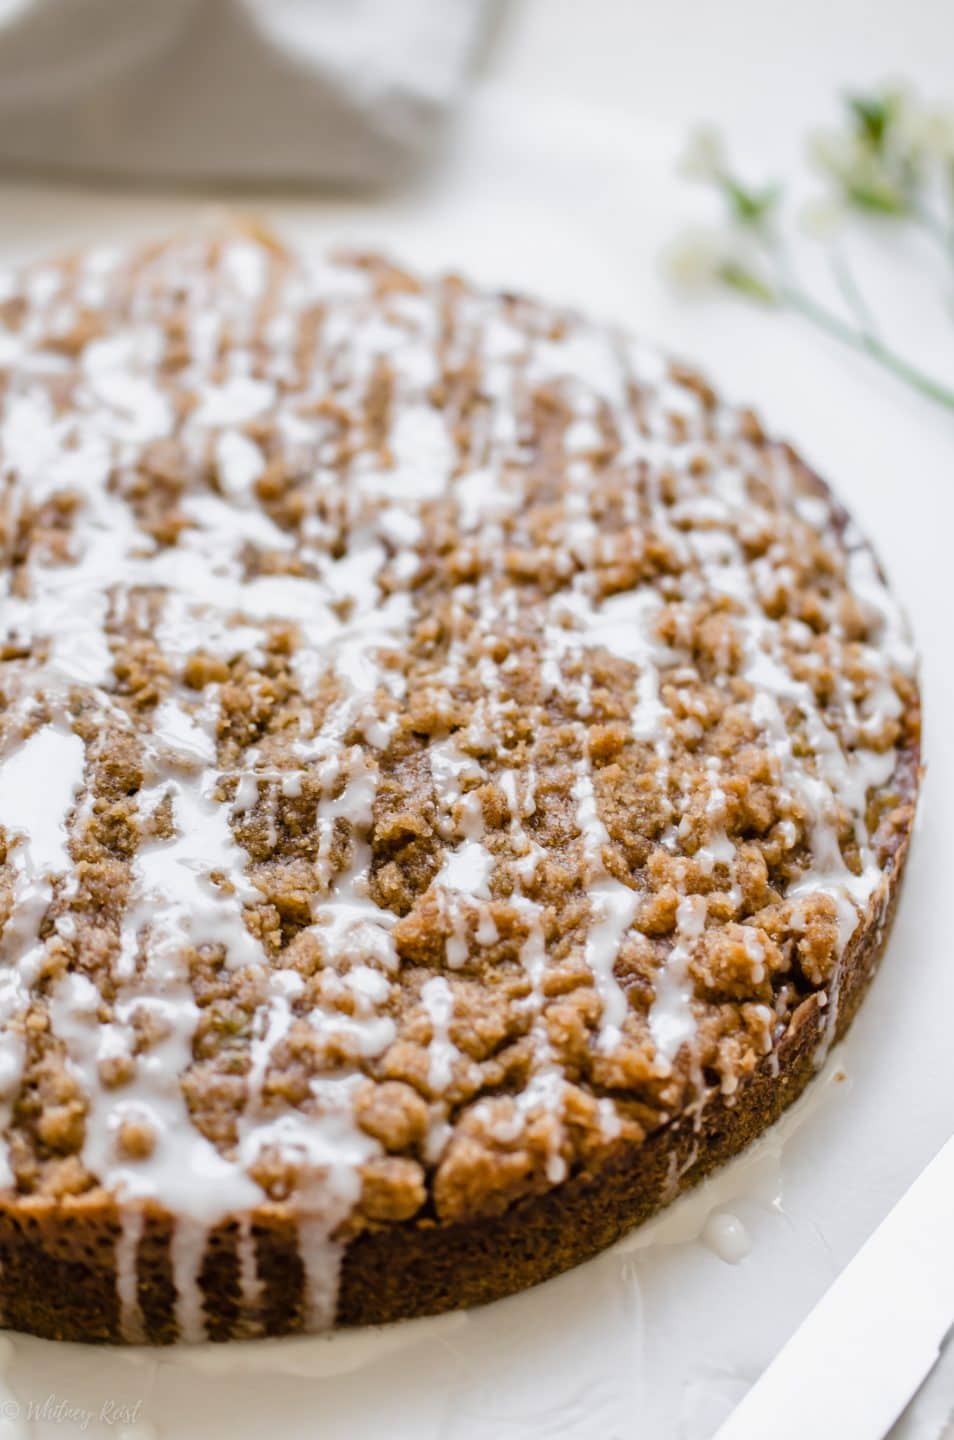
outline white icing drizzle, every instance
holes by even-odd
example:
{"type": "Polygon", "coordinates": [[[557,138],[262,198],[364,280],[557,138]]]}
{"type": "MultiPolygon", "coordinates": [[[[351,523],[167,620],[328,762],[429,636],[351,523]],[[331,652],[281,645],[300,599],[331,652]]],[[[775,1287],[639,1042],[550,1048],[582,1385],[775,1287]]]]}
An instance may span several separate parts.
{"type": "Polygon", "coordinates": [[[160,839],[140,847],[136,857],[136,899],[124,921],[123,959],[131,970],[143,928],[148,928],[148,966],[163,974],[185,941],[224,943],[229,966],[236,968],[262,961],[263,953],[242,922],[242,902],[257,899],[254,887],[244,880],[244,856],[232,837],[227,810],[214,797],[219,774],[213,769],[202,770],[197,784],[184,785],[168,775],[141,791],[140,815],[146,825],[163,799],[172,798],[172,823],[177,833],[173,840],[160,839]],[[213,873],[229,874],[237,888],[230,894],[223,893],[208,876],[213,873]]]}
{"type": "Polygon", "coordinates": [[[143,1343],[145,1338],[138,1292],[138,1249],[144,1226],[144,1213],[140,1207],[125,1207],[120,1213],[120,1236],[115,1248],[116,1286],[120,1309],[120,1334],[125,1341],[135,1344],[143,1343]]]}
{"type": "Polygon", "coordinates": [[[179,1339],[187,1343],[196,1343],[206,1338],[206,1325],[203,1294],[199,1286],[199,1278],[208,1239],[208,1227],[186,1212],[178,1216],[170,1241],[170,1256],[174,1286],[176,1291],[176,1319],[179,1339]]]}
{"type": "MultiPolygon", "coordinates": [[[[0,413],[0,536],[6,557],[1,638],[42,665],[10,664],[11,718],[0,755],[0,818],[11,846],[13,911],[0,939],[0,1023],[25,1009],[44,944],[37,938],[52,901],[71,883],[68,837],[89,820],[77,695],[96,707],[101,730],[125,734],[140,750],[145,775],[136,803],[143,837],[133,860],[109,1021],[81,969],[67,970],[50,989],[50,1019],[87,1101],[83,1163],[124,1202],[115,1259],[123,1335],[142,1337],[136,1261],[146,1201],[177,1212],[171,1255],[182,1339],[206,1334],[199,1279],[211,1227],[232,1216],[236,1221],[242,1321],[253,1327],[263,1298],[249,1218],[264,1194],[253,1173],[265,1154],[292,1160],[306,1177],[297,1198],[309,1329],[334,1323],[342,1231],[361,1193],[362,1167],[382,1149],[352,1118],[359,1064],[383,1056],[398,1032],[388,1010],[400,967],[392,931],[397,917],[373,900],[370,843],[382,756],[412,701],[398,664],[419,617],[413,583],[432,506],[455,513],[461,548],[472,546],[480,562],[450,596],[451,618],[483,642],[477,677],[482,692],[465,729],[454,729],[450,701],[474,657],[455,639],[433,681],[446,694],[448,723],[425,750],[445,849],[427,896],[440,907],[448,975],[435,975],[420,988],[431,1026],[428,1085],[440,1098],[469,1061],[450,1040],[456,984],[475,952],[497,944],[497,859],[474,790],[492,782],[504,793],[516,881],[506,900],[522,925],[533,1062],[529,1083],[511,1101],[514,1134],[542,1109],[554,1120],[547,1176],[558,1184],[568,1171],[562,1126],[566,1079],[549,1043],[544,980],[549,956],[544,910],[531,883],[545,852],[526,824],[537,813],[536,775],[516,770],[501,744],[504,666],[494,642],[519,631],[532,646],[548,703],[571,708],[579,749],[572,795],[590,913],[582,953],[601,1003],[598,1048],[606,1054],[627,1042],[630,1005],[615,966],[645,898],[600,815],[598,773],[586,744],[594,697],[587,652],[601,651],[632,669],[629,735],[656,763],[654,781],[666,793],[675,747],[666,686],[692,658],[680,639],[656,632],[670,598],[663,578],[602,595],[595,571],[610,560],[613,524],[603,524],[601,452],[614,448],[624,487],[620,524],[636,546],[651,532],[687,566],[681,603],[722,595],[745,658],[751,717],[778,766],[782,785],[809,815],[812,863],[788,892],[796,900],[824,893],[837,905],[841,954],[882,877],[864,821],[868,791],[889,781],[897,756],[870,743],[900,703],[892,671],[911,673],[911,646],[869,551],[850,526],[844,540],[848,583],[877,626],[877,645],[862,647],[879,680],[862,703],[842,681],[840,737],[784,647],[807,640],[796,621],[772,622],[764,608],[788,577],[772,549],[748,564],[735,533],[751,506],[738,413],[724,408],[708,420],[740,453],[704,476],[693,467],[694,440],[706,433],[697,399],[651,348],[563,316],[560,326],[516,322],[497,298],[462,293],[445,366],[477,361],[485,409],[462,456],[450,414],[433,401],[444,298],[438,287],[395,292],[385,304],[359,265],[303,261],[277,276],[265,247],[244,238],[222,244],[216,276],[186,243],[148,266],[123,328],[84,347],[68,406],[55,403],[53,381],[70,369],[49,338],[71,323],[71,306],[100,304],[120,257],[97,252],[82,262],[71,297],[55,269],[27,279],[28,306],[20,328],[0,331],[0,365],[12,365],[0,413]],[[236,832],[259,813],[275,835],[280,804],[321,788],[314,816],[318,880],[301,938],[320,947],[323,998],[305,1007],[298,973],[273,966],[248,913],[263,900],[236,832]],[[191,1121],[180,1078],[191,1067],[199,1010],[189,975],[188,947],[221,947],[227,970],[262,982],[252,1023],[244,1101],[232,1149],[218,1148],[191,1121]],[[290,664],[304,697],[328,697],[294,739],[290,770],[252,746],[230,770],[221,759],[221,681],[206,683],[200,697],[179,674],[196,653],[224,662],[262,658],[274,627],[290,625],[299,640],[290,664]],[[558,390],[567,408],[563,508],[553,547],[561,583],[524,618],[516,591],[499,588],[506,550],[526,538],[533,459],[525,419],[535,386],[558,390]],[[145,450],[175,434],[191,463],[211,475],[178,501],[184,523],[174,544],[163,544],[140,522],[130,482],[145,450]],[[174,673],[149,729],[141,732],[115,698],[114,625],[141,612],[174,673]],[[273,1056],[303,1022],[318,1043],[343,1045],[357,1058],[311,1084],[306,1104],[277,1103],[267,1084],[273,1056]],[[188,316],[188,356],[175,384],[195,393],[181,417],[156,372],[166,341],[145,298],[149,283],[169,290],[188,316]],[[270,462],[268,424],[309,478],[297,536],[267,515],[259,496],[270,462]],[[385,437],[367,444],[356,420],[357,443],[342,471],[331,411],[361,411],[383,359],[394,373],[385,437]],[[65,492],[72,496],[65,552],[39,546],[13,581],[18,525],[65,492]],[[846,866],[838,844],[836,809],[853,821],[862,873],[846,866]],[[118,1142],[126,1123],[146,1125],[153,1147],[135,1159],[118,1142]],[[301,373],[304,318],[324,310],[311,344],[319,364],[301,373]],[[135,1059],[130,1078],[113,1089],[100,1080],[104,1061],[135,1059]],[[279,288],[263,335],[254,336],[253,316],[279,288]],[[148,1022],[158,1038],[137,1050],[137,1028],[148,1022]]],[[[662,1073],[696,1034],[690,961],[707,923],[706,899],[681,894],[667,957],[656,977],[649,1026],[662,1073]]],[[[703,874],[726,873],[729,892],[739,894],[718,762],[708,763],[709,842],[695,855],[703,874]]],[[[835,535],[828,501],[795,495],[789,466],[777,458],[771,477],[818,534],[835,535]]],[[[0,1122],[17,1084],[23,1047],[9,1032],[0,1056],[0,1122]]],[[[430,1155],[436,1159],[448,1137],[447,1105],[433,1103],[430,1155]]],[[[599,1122],[608,1141],[621,1126],[610,1100],[599,1101],[599,1122]]],[[[839,970],[828,990],[828,1026],[834,1032],[839,970]]],[[[754,933],[748,951],[755,976],[764,958],[754,933]]],[[[57,935],[75,936],[68,911],[57,918],[57,935]]],[[[675,852],[679,819],[662,844],[675,852]]]]}
{"type": "Polygon", "coordinates": [[[588,892],[593,913],[586,941],[586,961],[593,973],[602,1002],[601,1043],[607,1050],[613,1048],[621,1039],[621,1027],[628,1008],[627,1000],[613,973],[613,967],[622,939],[635,918],[640,896],[635,889],[622,883],[606,870],[602,856],[603,847],[609,844],[609,837],[599,815],[589,766],[585,764],[574,786],[578,820],[590,873],[588,892]]]}
{"type": "Polygon", "coordinates": [[[454,1065],[459,1053],[449,1034],[449,1025],[453,1015],[453,994],[444,976],[434,976],[422,986],[421,997],[432,1025],[432,1036],[429,1049],[429,1085],[439,1093],[446,1090],[452,1079],[454,1065]]]}
{"type": "Polygon", "coordinates": [[[0,820],[12,841],[15,878],[14,914],[4,931],[3,950],[9,960],[31,948],[51,898],[55,876],[64,874],[71,866],[67,845],[67,820],[82,784],[85,753],[80,737],[58,725],[38,729],[0,766],[0,820]]]}
{"type": "Polygon", "coordinates": [[[238,1222],[237,1253],[239,1269],[239,1288],[243,1323],[253,1331],[259,1329],[258,1314],[264,1293],[264,1286],[258,1268],[257,1250],[250,1215],[241,1215],[238,1222]]]}
{"type": "Polygon", "coordinates": [[[722,1211],[714,1211],[707,1219],[702,1231],[702,1242],[727,1264],[739,1264],[751,1251],[752,1245],[748,1231],[743,1221],[736,1215],[722,1211]]]}
{"type": "MultiPolygon", "coordinates": [[[[562,1118],[565,1099],[565,1078],[553,1055],[544,1017],[543,982],[546,965],[546,947],[541,906],[523,893],[518,899],[518,908],[527,926],[527,934],[520,950],[520,960],[531,986],[528,1004],[534,1017],[531,1032],[535,1063],[535,1073],[531,1084],[516,1097],[517,1114],[524,1120],[542,1107],[558,1121],[562,1118]]],[[[525,793],[522,801],[519,793],[517,775],[508,770],[500,778],[511,816],[511,831],[517,853],[526,857],[517,863],[523,881],[529,879],[540,856],[540,847],[529,839],[522,823],[536,808],[528,778],[524,777],[525,793]]],[[[560,1148],[561,1130],[558,1125],[554,1130],[547,1162],[547,1174],[552,1183],[558,1183],[566,1175],[566,1163],[560,1148]]],[[[612,1127],[616,1122],[615,1111],[612,1118],[601,1116],[608,1138],[612,1138],[612,1127]]]]}
{"type": "Polygon", "coordinates": [[[672,1060],[682,1045],[693,1038],[695,1023],[691,1007],[692,985],[686,969],[692,945],[704,931],[707,905],[704,895],[684,896],[677,908],[676,940],[656,987],[656,996],[650,1014],[650,1029],[659,1051],[667,1060],[672,1060]]]}

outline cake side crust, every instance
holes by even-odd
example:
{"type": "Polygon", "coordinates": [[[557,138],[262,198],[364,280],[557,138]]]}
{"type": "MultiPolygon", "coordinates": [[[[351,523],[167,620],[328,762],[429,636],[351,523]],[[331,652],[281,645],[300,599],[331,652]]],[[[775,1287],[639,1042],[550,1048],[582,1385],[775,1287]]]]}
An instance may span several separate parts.
{"type": "MultiPolygon", "coordinates": [[[[703,1107],[698,1129],[684,1117],[638,1146],[622,1145],[598,1167],[511,1206],[503,1214],[455,1224],[413,1223],[363,1232],[345,1249],[336,1318],[339,1326],[381,1324],[487,1303],[543,1282],[598,1254],[756,1141],[797,1100],[818,1071],[820,1059],[848,1031],[883,955],[899,899],[913,821],[920,751],[915,747],[906,756],[909,799],[896,819],[897,846],[888,872],[843,960],[836,1014],[830,1018],[816,993],[802,1002],[779,1046],[744,1083],[731,1106],[718,1094],[703,1107]]],[[[5,1326],[47,1338],[78,1342],[124,1343],[115,1249],[123,1228],[113,1198],[86,1195],[57,1202],[0,1197],[0,1252],[5,1326]]],[[[299,1256],[297,1217],[286,1207],[272,1204],[256,1210],[250,1221],[262,1291],[257,1314],[242,1313],[237,1217],[222,1223],[211,1232],[200,1274],[209,1339],[214,1341],[294,1334],[306,1330],[305,1268],[299,1256]]],[[[179,1339],[170,1248],[176,1221],[158,1206],[145,1207],[137,1260],[137,1293],[145,1343],[168,1344],[179,1339]]]]}

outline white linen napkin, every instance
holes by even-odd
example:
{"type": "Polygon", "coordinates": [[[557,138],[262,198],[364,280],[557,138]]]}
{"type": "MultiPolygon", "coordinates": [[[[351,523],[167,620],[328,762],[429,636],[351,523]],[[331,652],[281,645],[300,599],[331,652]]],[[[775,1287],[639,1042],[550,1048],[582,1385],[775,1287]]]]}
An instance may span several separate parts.
{"type": "Polygon", "coordinates": [[[446,113],[460,93],[489,0],[0,0],[0,167],[93,172],[147,181],[159,179],[376,184],[399,175],[425,153],[446,113]]]}

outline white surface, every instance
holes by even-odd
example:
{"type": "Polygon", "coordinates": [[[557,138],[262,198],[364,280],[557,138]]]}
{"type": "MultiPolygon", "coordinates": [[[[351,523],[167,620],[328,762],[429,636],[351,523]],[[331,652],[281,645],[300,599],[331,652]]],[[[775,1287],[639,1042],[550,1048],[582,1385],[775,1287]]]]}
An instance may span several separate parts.
{"type": "MultiPolygon", "coordinates": [[[[621,319],[708,365],[725,391],[755,401],[772,428],[791,437],[838,489],[876,543],[910,614],[924,660],[930,767],[906,893],[884,968],[844,1050],[851,1085],[832,1086],[784,1151],[781,1201],[745,1164],[721,1185],[716,1204],[744,1221],[752,1253],[730,1266],[693,1239],[611,1254],[546,1287],[468,1317],[309,1347],[320,1374],[268,1379],[261,1361],[224,1376],[184,1369],[181,1361],[105,1354],[18,1341],[10,1380],[21,1406],[53,1398],[93,1412],[87,1435],[117,1434],[98,1419],[102,1403],[143,1402],[133,1436],[150,1420],[167,1440],[333,1437],[360,1440],[623,1440],[706,1440],[951,1131],[953,977],[945,896],[950,884],[954,751],[946,737],[954,696],[950,635],[954,417],[927,406],[861,360],[845,355],[798,323],[719,301],[699,306],[674,302],[657,276],[657,253],[681,222],[704,210],[704,199],[673,178],[673,159],[692,120],[724,119],[754,171],[791,165],[798,133],[827,120],[836,88],[903,72],[932,92],[948,81],[954,18],[948,0],[811,0],[786,8],[740,0],[633,5],[624,0],[534,0],[514,8],[502,26],[491,70],[460,125],[453,151],[425,183],[385,203],[255,201],[281,228],[306,239],[374,241],[419,265],[455,265],[486,281],[534,288],[621,319]]],[[[196,201],[0,185],[0,252],[20,256],[108,235],[143,234],[195,217],[196,201]]],[[[868,272],[916,353],[954,371],[954,333],[925,254],[914,295],[892,287],[889,241],[869,247],[868,272]]],[[[906,1415],[903,1440],[935,1440],[949,1403],[932,1393],[931,1416],[906,1415]]],[[[78,1423],[59,1419],[35,1426],[43,1440],[75,1433],[78,1423]]]]}
{"type": "Polygon", "coordinates": [[[716,1440],[797,1440],[829,1430],[841,1440],[881,1440],[938,1360],[946,1334],[954,1321],[954,1240],[950,1225],[950,1202],[954,1187],[954,1138],[946,1144],[860,1250],[719,1431],[716,1440]],[[902,1318],[901,1325],[884,1325],[884,1297],[890,1296],[891,1312],[902,1318]]]}

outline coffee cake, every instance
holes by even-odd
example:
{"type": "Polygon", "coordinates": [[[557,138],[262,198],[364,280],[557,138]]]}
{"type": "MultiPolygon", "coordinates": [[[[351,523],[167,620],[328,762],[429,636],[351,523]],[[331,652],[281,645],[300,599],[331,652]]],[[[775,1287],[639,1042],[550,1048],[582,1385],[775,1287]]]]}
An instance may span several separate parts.
{"type": "Polygon", "coordinates": [[[0,350],[3,581],[0,764],[1,1303],[3,1324],[60,1338],[159,1342],[272,1334],[397,1318],[485,1300],[544,1278],[604,1246],[750,1140],[795,1097],[853,1013],[884,940],[909,836],[918,778],[918,695],[910,638],[870,549],[846,513],[793,451],[653,347],[549,304],[478,291],[454,276],[424,281],[375,256],[300,257],[251,227],[126,251],[103,248],[2,276],[0,350]]]}

